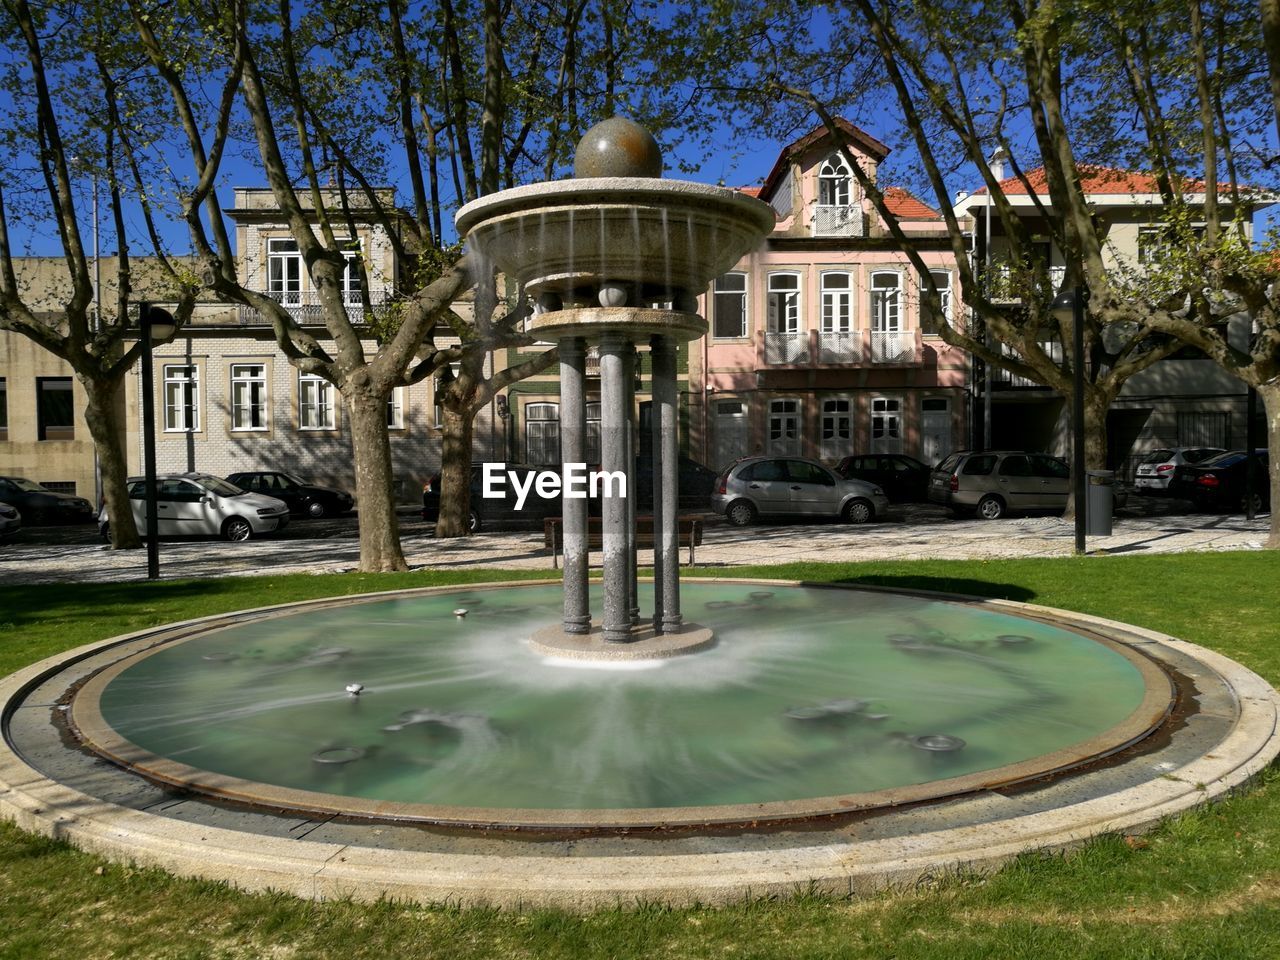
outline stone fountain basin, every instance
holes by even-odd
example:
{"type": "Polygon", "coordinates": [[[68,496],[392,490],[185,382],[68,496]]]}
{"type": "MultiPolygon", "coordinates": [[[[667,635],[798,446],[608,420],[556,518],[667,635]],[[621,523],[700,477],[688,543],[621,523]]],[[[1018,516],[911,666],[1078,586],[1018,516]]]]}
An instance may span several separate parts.
{"type": "Polygon", "coordinates": [[[492,259],[500,270],[522,283],[533,297],[548,291],[566,296],[566,305],[584,305],[571,302],[578,292],[597,288],[604,282],[643,286],[647,299],[670,300],[680,292],[701,293],[710,281],[732,267],[743,253],[755,249],[775,225],[774,211],[767,203],[726,188],[675,180],[623,177],[565,180],[518,187],[472,201],[457,212],[456,228],[478,252],[492,259]]]}

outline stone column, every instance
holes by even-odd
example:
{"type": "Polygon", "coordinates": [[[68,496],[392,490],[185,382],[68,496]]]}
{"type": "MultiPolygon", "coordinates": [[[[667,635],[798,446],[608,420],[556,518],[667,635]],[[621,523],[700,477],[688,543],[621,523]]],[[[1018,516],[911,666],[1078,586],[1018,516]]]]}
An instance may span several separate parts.
{"type": "MultiPolygon", "coordinates": [[[[628,497],[602,496],[603,583],[604,595],[603,636],[607,642],[628,642],[633,638],[630,602],[628,555],[632,545],[628,519],[628,505],[632,491],[627,489],[628,497]]],[[[599,346],[601,393],[601,471],[606,474],[629,474],[626,461],[628,455],[630,420],[626,404],[631,367],[627,357],[634,348],[619,334],[610,332],[602,335],[599,346]]],[[[611,485],[606,477],[605,492],[618,493],[616,485],[611,485]]]]}
{"type": "Polygon", "coordinates": [[[655,554],[655,591],[661,591],[660,600],[655,604],[656,628],[660,633],[675,633],[680,631],[682,623],[679,598],[678,399],[676,372],[677,344],[671,337],[653,336],[652,341],[653,377],[653,435],[655,554]]]}
{"type": "MultiPolygon", "coordinates": [[[[571,498],[562,493],[563,573],[563,630],[569,634],[587,634],[590,630],[591,620],[588,589],[588,500],[571,498]]],[[[578,337],[564,337],[559,340],[560,360],[560,438],[562,469],[562,491],[569,489],[564,464],[581,464],[585,462],[586,432],[585,387],[585,341],[578,337]]]]}
{"type": "Polygon", "coordinates": [[[627,447],[626,470],[627,479],[628,585],[629,609],[633,625],[640,623],[640,613],[638,601],[638,567],[636,521],[638,492],[635,488],[637,447],[636,440],[636,404],[635,377],[638,359],[634,343],[629,341],[624,356],[624,375],[626,379],[626,433],[627,447]]]}

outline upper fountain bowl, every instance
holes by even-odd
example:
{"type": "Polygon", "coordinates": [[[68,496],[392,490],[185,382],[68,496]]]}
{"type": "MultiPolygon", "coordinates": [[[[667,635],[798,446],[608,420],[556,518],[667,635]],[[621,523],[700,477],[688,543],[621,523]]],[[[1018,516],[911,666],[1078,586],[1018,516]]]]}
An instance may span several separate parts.
{"type": "MultiPolygon", "coordinates": [[[[483,197],[466,204],[456,215],[457,231],[477,253],[488,258],[509,277],[523,284],[545,312],[576,307],[622,306],[643,308],[668,303],[691,313],[693,299],[743,255],[757,248],[776,222],[770,205],[728,188],[644,176],[629,175],[591,177],[526,185],[483,197]],[[600,299],[605,287],[611,294],[600,299]]],[[[609,141],[606,137],[595,138],[592,129],[580,145],[577,169],[638,172],[661,169],[660,153],[650,157],[642,138],[609,141]],[[619,155],[602,164],[585,162],[585,154],[608,154],[593,147],[598,142],[612,143],[619,155]],[[625,141],[636,149],[618,146],[625,141]]]]}

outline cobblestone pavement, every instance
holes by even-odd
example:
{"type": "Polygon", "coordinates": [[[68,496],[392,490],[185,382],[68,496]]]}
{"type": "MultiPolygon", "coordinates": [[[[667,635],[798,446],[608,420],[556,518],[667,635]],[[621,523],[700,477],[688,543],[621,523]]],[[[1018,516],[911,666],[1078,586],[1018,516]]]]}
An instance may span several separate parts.
{"type": "MultiPolygon", "coordinates": [[[[885,520],[859,527],[838,523],[784,523],[735,528],[710,519],[695,559],[700,567],[816,561],[847,561],[926,558],[953,559],[1062,556],[1071,554],[1075,538],[1072,524],[1057,517],[1031,516],[989,521],[953,518],[944,510],[931,505],[898,506],[885,520]]],[[[359,558],[355,517],[316,521],[297,520],[280,535],[238,543],[207,539],[161,542],[161,572],[165,579],[270,573],[323,573],[353,571],[359,558]]],[[[1212,550],[1260,549],[1267,534],[1269,516],[1249,522],[1241,515],[1191,513],[1175,502],[1137,500],[1118,513],[1112,537],[1089,537],[1089,551],[1120,555],[1212,550]]],[[[105,550],[92,527],[29,528],[0,546],[0,583],[105,582],[145,579],[145,552],[105,550]]],[[[540,530],[489,532],[461,540],[436,541],[430,525],[408,514],[401,517],[403,548],[413,569],[515,568],[552,570],[540,530]]]]}

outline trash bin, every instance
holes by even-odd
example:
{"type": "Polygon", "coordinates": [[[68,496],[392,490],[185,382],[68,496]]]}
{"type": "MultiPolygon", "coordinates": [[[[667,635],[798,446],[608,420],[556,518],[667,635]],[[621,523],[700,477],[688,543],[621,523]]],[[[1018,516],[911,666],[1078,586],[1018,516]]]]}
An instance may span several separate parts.
{"type": "Polygon", "coordinates": [[[1091,536],[1110,536],[1112,532],[1115,475],[1115,471],[1087,471],[1086,518],[1086,533],[1091,536]]]}

